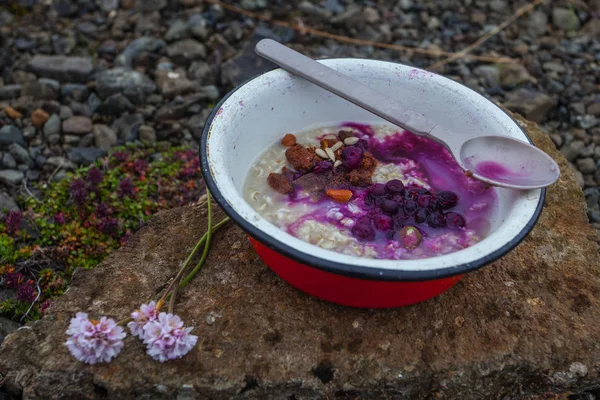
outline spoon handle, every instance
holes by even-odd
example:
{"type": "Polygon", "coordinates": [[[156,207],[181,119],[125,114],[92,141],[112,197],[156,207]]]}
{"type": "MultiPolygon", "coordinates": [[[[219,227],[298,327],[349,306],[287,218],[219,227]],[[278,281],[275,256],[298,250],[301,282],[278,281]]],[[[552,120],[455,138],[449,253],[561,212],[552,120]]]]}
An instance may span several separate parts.
{"type": "Polygon", "coordinates": [[[408,105],[396,99],[391,98],[345,75],[283,45],[271,39],[262,39],[256,46],[255,50],[258,55],[273,62],[284,69],[309,81],[390,122],[395,125],[419,135],[428,137],[438,142],[442,141],[428,134],[437,125],[420,112],[415,111],[408,105]]]}

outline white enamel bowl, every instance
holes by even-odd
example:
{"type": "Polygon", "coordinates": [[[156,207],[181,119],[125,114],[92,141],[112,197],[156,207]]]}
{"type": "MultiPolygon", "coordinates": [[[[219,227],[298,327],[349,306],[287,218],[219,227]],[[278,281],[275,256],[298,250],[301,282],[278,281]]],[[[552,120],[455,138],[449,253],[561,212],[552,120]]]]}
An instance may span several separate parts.
{"type": "MultiPolygon", "coordinates": [[[[498,204],[492,215],[490,232],[486,238],[472,247],[450,254],[422,260],[377,260],[351,256],[320,248],[300,240],[278,228],[263,218],[244,200],[243,187],[249,169],[262,152],[281,139],[282,135],[318,125],[327,126],[333,122],[350,121],[386,124],[380,118],[316,86],[281,69],[276,69],[260,75],[236,87],[217,105],[207,121],[201,140],[201,154],[202,172],[209,189],[225,212],[247,233],[260,256],[282,278],[304,291],[326,300],[352,306],[373,308],[406,305],[433,297],[455,284],[463,274],[481,267],[499,258],[515,247],[534,226],[543,206],[545,189],[526,191],[497,188],[498,204]]],[[[321,62],[390,96],[401,96],[426,115],[468,135],[502,134],[522,140],[531,141],[518,123],[496,105],[474,91],[454,81],[432,73],[400,64],[363,59],[328,59],[321,62]]]]}

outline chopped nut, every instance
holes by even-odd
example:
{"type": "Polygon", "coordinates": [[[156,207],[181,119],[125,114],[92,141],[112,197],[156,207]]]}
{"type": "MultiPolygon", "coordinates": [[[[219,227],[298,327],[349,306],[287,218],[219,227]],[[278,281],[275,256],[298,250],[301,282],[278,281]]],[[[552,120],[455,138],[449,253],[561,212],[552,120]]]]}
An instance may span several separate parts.
{"type": "Polygon", "coordinates": [[[296,139],[295,135],[289,133],[285,135],[281,141],[281,143],[283,146],[290,147],[295,145],[296,143],[296,139]]]}
{"type": "Polygon", "coordinates": [[[326,148],[325,151],[328,157],[334,162],[336,161],[336,158],[334,153],[331,148],[326,148]]]}
{"type": "Polygon", "coordinates": [[[344,144],[347,145],[352,145],[356,144],[359,140],[359,138],[355,137],[346,137],[348,138],[344,139],[344,144]]]}
{"type": "Polygon", "coordinates": [[[329,197],[333,199],[334,201],[346,203],[347,202],[352,198],[352,193],[350,190],[342,189],[337,190],[335,189],[328,189],[330,190],[326,190],[325,194],[329,197]]]}
{"type": "Polygon", "coordinates": [[[319,148],[320,149],[316,149],[315,152],[318,156],[324,159],[329,159],[329,157],[327,153],[323,150],[319,148]]]}
{"type": "Polygon", "coordinates": [[[338,142],[334,144],[331,148],[332,151],[334,152],[341,148],[343,144],[341,143],[343,142],[338,141],[338,142]]]}
{"type": "Polygon", "coordinates": [[[336,162],[335,160],[334,167],[335,168],[339,167],[342,163],[342,161],[341,160],[337,160],[336,162]]]}

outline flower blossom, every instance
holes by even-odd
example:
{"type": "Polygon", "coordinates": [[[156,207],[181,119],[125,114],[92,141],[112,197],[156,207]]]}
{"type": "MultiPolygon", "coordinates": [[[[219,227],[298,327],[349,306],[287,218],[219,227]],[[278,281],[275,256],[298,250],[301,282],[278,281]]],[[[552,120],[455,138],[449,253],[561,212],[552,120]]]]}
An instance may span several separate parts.
{"type": "Polygon", "coordinates": [[[147,353],[156,360],[162,362],[173,359],[180,358],[189,352],[197,344],[198,336],[190,335],[191,327],[185,328],[182,321],[179,316],[169,313],[161,312],[158,317],[159,318],[147,323],[143,326],[143,335],[142,340],[147,346],[147,353]]]}
{"type": "Polygon", "coordinates": [[[143,335],[143,327],[149,322],[156,320],[158,316],[158,312],[156,308],[156,301],[152,301],[147,304],[142,304],[139,310],[137,310],[131,313],[131,317],[134,321],[128,323],[127,327],[131,330],[132,335],[142,339],[143,335]]]}
{"type": "Polygon", "coordinates": [[[123,349],[123,339],[127,336],[123,328],[117,325],[114,320],[103,317],[98,321],[93,321],[89,320],[87,314],[79,312],[75,317],[71,319],[69,328],[66,332],[69,337],[65,344],[73,356],[80,361],[90,364],[95,364],[101,362],[110,362],[123,349]]]}

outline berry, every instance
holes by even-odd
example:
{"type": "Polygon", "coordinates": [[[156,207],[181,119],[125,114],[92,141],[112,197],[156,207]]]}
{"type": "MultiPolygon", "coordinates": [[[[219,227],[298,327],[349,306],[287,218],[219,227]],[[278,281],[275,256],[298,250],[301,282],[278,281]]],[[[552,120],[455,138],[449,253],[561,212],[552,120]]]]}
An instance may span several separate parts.
{"type": "Polygon", "coordinates": [[[363,150],[357,147],[353,146],[345,147],[342,153],[342,164],[345,168],[350,170],[354,169],[359,168],[362,160],[363,154],[363,150]]]}
{"type": "Polygon", "coordinates": [[[446,220],[444,216],[440,213],[432,213],[428,216],[427,221],[427,223],[430,227],[435,228],[442,228],[446,226],[446,220]]]}
{"type": "Polygon", "coordinates": [[[384,199],[381,205],[381,207],[382,211],[388,214],[394,214],[397,212],[398,208],[398,203],[392,200],[384,199]]]}
{"type": "Polygon", "coordinates": [[[421,208],[416,211],[414,218],[415,222],[420,224],[425,222],[427,219],[430,213],[431,212],[427,209],[425,208],[421,208]]]}
{"type": "Polygon", "coordinates": [[[314,172],[318,174],[327,172],[333,168],[333,163],[330,161],[320,161],[316,166],[314,170],[314,172]]]}
{"type": "Polygon", "coordinates": [[[464,228],[466,225],[466,220],[464,216],[462,214],[454,212],[450,212],[445,215],[445,218],[447,222],[448,227],[456,229],[464,228]]]}
{"type": "Polygon", "coordinates": [[[385,185],[380,183],[375,183],[377,184],[372,185],[370,189],[369,190],[372,195],[377,197],[384,196],[386,193],[386,187],[385,185]]]}
{"type": "Polygon", "coordinates": [[[403,185],[402,181],[398,180],[399,179],[395,179],[387,182],[385,186],[387,193],[392,194],[399,194],[403,193],[404,189],[404,185],[403,185]]]}
{"type": "Polygon", "coordinates": [[[368,150],[368,143],[366,140],[362,139],[361,139],[353,146],[361,149],[364,151],[368,150]]]}
{"type": "Polygon", "coordinates": [[[355,237],[361,241],[370,241],[374,240],[376,235],[375,230],[371,226],[366,224],[362,224],[357,222],[357,224],[351,229],[352,233],[355,237]]]}
{"type": "Polygon", "coordinates": [[[448,209],[452,208],[457,205],[459,198],[457,194],[453,192],[449,191],[442,191],[437,194],[438,204],[440,208],[445,210],[448,209]]]}
{"type": "Polygon", "coordinates": [[[433,200],[433,197],[430,195],[424,194],[420,194],[417,199],[417,203],[419,206],[420,207],[424,208],[428,208],[433,200]]]}
{"type": "Polygon", "coordinates": [[[415,201],[411,200],[406,200],[403,207],[405,213],[410,216],[414,214],[415,214],[418,209],[419,208],[417,203],[415,201]]]}
{"type": "Polygon", "coordinates": [[[369,209],[374,207],[375,203],[375,197],[371,194],[367,194],[364,199],[365,208],[369,209]]]}
{"type": "Polygon", "coordinates": [[[382,231],[387,231],[393,228],[394,224],[394,223],[391,217],[382,214],[374,218],[374,224],[377,230],[382,231]]]}

